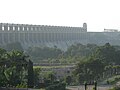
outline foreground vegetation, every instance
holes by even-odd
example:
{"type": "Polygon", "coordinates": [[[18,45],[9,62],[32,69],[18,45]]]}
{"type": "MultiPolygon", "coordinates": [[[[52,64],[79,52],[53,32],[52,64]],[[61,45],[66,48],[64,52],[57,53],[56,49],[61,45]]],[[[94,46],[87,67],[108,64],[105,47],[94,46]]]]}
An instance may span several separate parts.
{"type": "MultiPolygon", "coordinates": [[[[67,51],[63,51],[59,49],[56,47],[52,48],[46,47],[32,47],[26,50],[25,53],[21,51],[22,49],[18,51],[14,50],[10,50],[0,49],[0,87],[27,87],[42,88],[46,88],[46,90],[53,90],[53,88],[59,88],[59,89],[56,90],[64,90],[66,86],[66,84],[69,85],[76,85],[83,84],[85,81],[90,84],[95,81],[100,81],[112,76],[120,74],[120,46],[113,46],[108,43],[106,43],[106,44],[102,46],[98,46],[94,44],[86,44],[88,45],[76,44],[69,47],[68,47],[67,51]],[[61,79],[58,80],[55,73],[50,71],[46,72],[45,73],[41,72],[41,68],[47,68],[43,66],[30,67],[29,64],[29,59],[34,59],[31,61],[38,62],[44,62],[44,60],[48,63],[61,63],[63,66],[52,66],[54,67],[48,66],[48,68],[50,68],[57,67],[62,68],[65,66],[63,65],[68,65],[72,63],[76,64],[76,65],[72,74],[66,76],[61,79]],[[62,89],[60,89],[61,86],[62,89]],[[29,55],[30,57],[27,56],[29,55]]],[[[109,84],[110,84],[114,83],[117,79],[119,82],[120,78],[115,78],[115,80],[109,80],[105,81],[109,84]]]]}
{"type": "Polygon", "coordinates": [[[33,64],[28,58],[27,60],[28,56],[26,56],[23,52],[19,51],[15,51],[15,50],[9,52],[3,49],[0,49],[0,87],[14,87],[21,88],[19,87],[24,88],[29,87],[29,88],[33,87],[33,64]]]}
{"type": "Polygon", "coordinates": [[[120,87],[118,86],[116,86],[111,89],[108,90],[120,90],[120,87]]]}
{"type": "Polygon", "coordinates": [[[58,88],[58,90],[65,90],[66,86],[66,84],[61,82],[60,84],[60,82],[56,82],[53,77],[55,76],[51,73],[48,73],[47,76],[43,77],[41,77],[42,78],[44,78],[44,83],[41,83],[41,85],[39,81],[40,79],[40,70],[41,69],[37,68],[33,69],[33,63],[29,60],[28,56],[23,53],[24,52],[14,50],[12,51],[7,51],[3,49],[0,49],[0,87],[4,87],[19,88],[46,88],[46,90],[53,90],[53,88],[58,88]]]}

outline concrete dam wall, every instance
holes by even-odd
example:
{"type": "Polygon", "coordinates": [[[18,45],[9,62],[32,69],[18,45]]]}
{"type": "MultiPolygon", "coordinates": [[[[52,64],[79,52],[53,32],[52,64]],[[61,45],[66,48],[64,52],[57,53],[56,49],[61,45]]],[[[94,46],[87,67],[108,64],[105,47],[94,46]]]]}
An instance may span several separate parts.
{"type": "Polygon", "coordinates": [[[63,49],[67,47],[72,44],[80,42],[80,39],[85,37],[85,35],[87,32],[87,24],[85,23],[84,22],[83,27],[74,27],[58,26],[36,25],[20,24],[1,23],[0,24],[0,45],[4,45],[9,43],[20,42],[23,47],[26,48],[32,46],[47,46],[51,47],[56,46],[59,48],[63,49]]]}
{"type": "Polygon", "coordinates": [[[93,44],[102,45],[109,42],[110,44],[115,45],[120,45],[120,32],[87,32],[87,24],[85,23],[84,22],[82,27],[75,27],[57,26],[53,26],[41,25],[37,25],[19,24],[14,24],[4,23],[0,23],[0,45],[5,45],[11,43],[20,42],[24,49],[25,49],[29,47],[41,47],[39,46],[45,47],[43,46],[52,47],[57,46],[59,48],[63,50],[66,50],[68,46],[69,46],[76,43],[86,44],[90,43],[93,44]]]}

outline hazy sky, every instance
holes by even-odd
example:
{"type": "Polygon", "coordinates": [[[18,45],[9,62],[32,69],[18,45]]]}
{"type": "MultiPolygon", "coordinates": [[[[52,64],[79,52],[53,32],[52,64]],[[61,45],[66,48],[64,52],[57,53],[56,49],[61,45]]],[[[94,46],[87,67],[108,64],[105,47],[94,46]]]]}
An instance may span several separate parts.
{"type": "Polygon", "coordinates": [[[115,29],[119,29],[120,31],[120,0],[0,0],[0,23],[10,23],[27,24],[31,24],[48,25],[67,26],[74,26],[81,27],[84,22],[86,22],[88,26],[88,31],[103,31],[105,27],[106,28],[115,29]]]}

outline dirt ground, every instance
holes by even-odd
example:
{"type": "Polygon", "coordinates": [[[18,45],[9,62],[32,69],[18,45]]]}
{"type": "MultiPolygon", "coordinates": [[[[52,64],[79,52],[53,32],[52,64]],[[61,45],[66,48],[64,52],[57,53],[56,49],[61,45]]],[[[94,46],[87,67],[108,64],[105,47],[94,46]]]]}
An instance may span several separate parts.
{"type": "MultiPolygon", "coordinates": [[[[72,86],[67,88],[70,90],[85,90],[84,86],[72,86]]],[[[97,90],[107,90],[113,87],[111,86],[99,86],[98,85],[97,90]]],[[[88,85],[87,90],[93,90],[93,87],[95,86],[89,86],[88,85]]]]}

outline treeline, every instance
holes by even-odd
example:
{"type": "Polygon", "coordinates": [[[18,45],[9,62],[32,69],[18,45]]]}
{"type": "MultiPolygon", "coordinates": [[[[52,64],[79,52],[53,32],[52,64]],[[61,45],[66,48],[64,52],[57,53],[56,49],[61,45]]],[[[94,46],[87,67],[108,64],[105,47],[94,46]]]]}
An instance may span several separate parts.
{"type": "Polygon", "coordinates": [[[76,78],[78,79],[79,83],[83,83],[85,81],[89,82],[93,82],[95,80],[99,81],[99,80],[109,77],[113,75],[117,75],[120,74],[120,50],[117,45],[117,48],[116,46],[112,46],[108,43],[107,43],[103,46],[98,46],[93,54],[79,62],[76,66],[74,73],[75,76],[77,76],[76,78]]]}
{"type": "MultiPolygon", "coordinates": [[[[83,44],[75,44],[69,47],[68,47],[67,51],[62,51],[56,47],[51,49],[53,49],[53,51],[54,52],[55,52],[54,50],[59,51],[61,52],[54,55],[56,55],[51,58],[51,54],[49,58],[45,58],[50,60],[51,61],[55,63],[70,63],[79,63],[76,66],[74,71],[72,75],[67,77],[70,77],[70,81],[68,82],[69,84],[76,83],[82,83],[83,85],[84,81],[91,82],[95,81],[93,80],[99,81],[103,79],[107,78],[114,75],[120,74],[120,46],[113,46],[108,43],[104,44],[106,45],[100,46],[93,44],[81,45],[83,44]]],[[[42,53],[45,51],[43,50],[41,53],[42,53]]],[[[49,54],[44,54],[46,55],[50,54],[48,53],[49,54]]],[[[38,51],[39,53],[39,50],[38,51]]]]}
{"type": "MultiPolygon", "coordinates": [[[[94,54],[96,54],[96,50],[102,48],[106,49],[105,48],[107,47],[103,46],[99,46],[95,44],[88,44],[84,45],[79,43],[78,44],[74,44],[68,47],[66,51],[60,50],[62,49],[57,48],[57,46],[51,47],[29,47],[29,48],[24,50],[22,47],[22,45],[18,42],[14,43],[8,44],[3,47],[4,48],[8,51],[16,50],[23,51],[28,55],[30,56],[31,60],[33,60],[33,62],[38,63],[42,61],[44,62],[45,61],[55,63],[75,63],[84,59],[94,54]]],[[[105,49],[103,52],[105,51],[106,54],[113,53],[111,54],[114,55],[118,55],[115,53],[118,53],[120,49],[120,46],[111,46],[110,44],[108,44],[112,47],[110,52],[107,52],[105,49]],[[112,48],[114,50],[118,50],[118,51],[114,53],[115,52],[112,52],[112,48]]],[[[108,57],[110,60],[112,59],[113,61],[113,57],[112,56],[108,56],[108,57]]],[[[119,56],[115,56],[117,57],[119,56]]]]}
{"type": "Polygon", "coordinates": [[[34,62],[38,63],[42,61],[45,62],[43,61],[47,60],[47,62],[58,63],[75,63],[75,62],[80,60],[81,59],[91,55],[96,49],[98,46],[94,44],[91,44],[83,45],[79,43],[80,44],[76,44],[69,46],[71,47],[68,47],[67,51],[63,51],[55,46],[53,48],[51,47],[31,47],[28,49],[26,51],[27,54],[30,55],[33,61],[34,62]]]}
{"type": "Polygon", "coordinates": [[[26,52],[28,52],[26,53],[32,57],[32,59],[37,60],[42,60],[53,59],[57,58],[61,55],[63,51],[59,49],[56,47],[52,48],[48,47],[32,47],[28,48],[26,52]]]}
{"type": "MultiPolygon", "coordinates": [[[[12,86],[16,86],[22,84],[24,84],[26,87],[26,68],[29,66],[25,66],[28,64],[27,56],[24,54],[25,53],[29,54],[29,56],[36,59],[37,60],[38,58],[38,62],[41,60],[47,60],[50,62],[69,63],[77,63],[74,71],[72,75],[71,73],[71,76],[66,76],[66,80],[65,80],[68,85],[75,83],[82,83],[82,85],[84,81],[91,82],[92,82],[95,80],[97,80],[98,81],[111,76],[114,75],[120,74],[120,46],[113,46],[108,43],[106,43],[106,44],[102,46],[98,46],[94,44],[89,44],[85,45],[79,44],[75,44],[69,47],[68,47],[67,51],[63,51],[59,49],[55,46],[54,48],[46,47],[34,47],[30,48],[23,53],[24,52],[22,52],[13,50],[14,51],[7,51],[3,49],[0,49],[0,86],[7,86],[5,85],[12,86]]],[[[41,73],[39,69],[34,69],[34,75],[35,77],[33,83],[34,81],[34,86],[39,87],[39,81],[42,77],[44,81],[46,85],[49,84],[53,83],[54,79],[56,81],[53,73],[49,74],[48,75],[47,77],[43,77],[43,76],[47,75],[39,74],[41,73]],[[49,81],[50,83],[47,82],[49,81]]]]}

